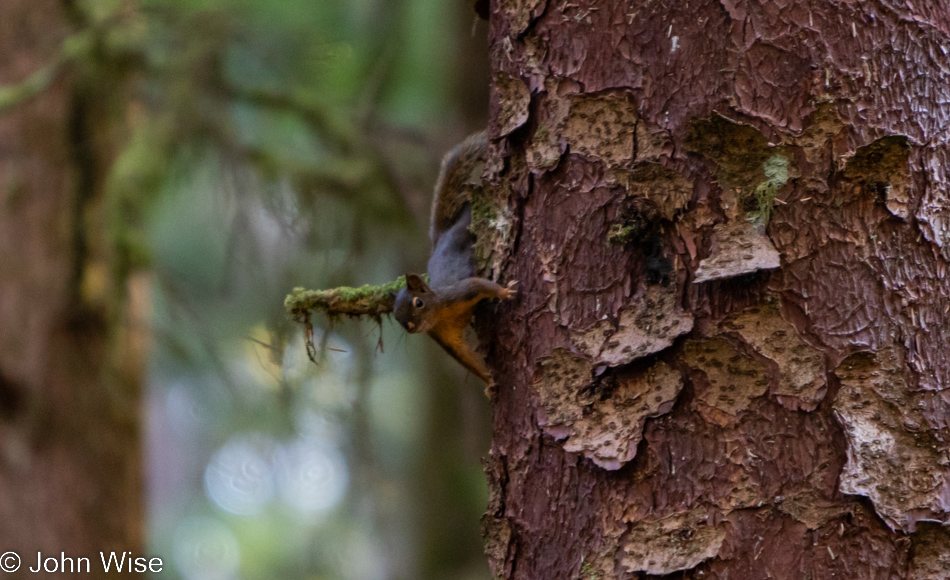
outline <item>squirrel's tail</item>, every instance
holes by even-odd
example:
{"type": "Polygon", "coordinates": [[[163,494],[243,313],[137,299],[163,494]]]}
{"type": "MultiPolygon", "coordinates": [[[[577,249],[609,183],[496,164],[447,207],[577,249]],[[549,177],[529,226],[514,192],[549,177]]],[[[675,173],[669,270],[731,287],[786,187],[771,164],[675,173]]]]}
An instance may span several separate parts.
{"type": "Polygon", "coordinates": [[[433,249],[437,244],[439,237],[457,221],[458,214],[470,199],[474,189],[481,187],[484,164],[484,156],[487,146],[487,136],[483,131],[471,135],[446,154],[442,161],[439,175],[435,187],[431,211],[430,238],[433,249]]]}

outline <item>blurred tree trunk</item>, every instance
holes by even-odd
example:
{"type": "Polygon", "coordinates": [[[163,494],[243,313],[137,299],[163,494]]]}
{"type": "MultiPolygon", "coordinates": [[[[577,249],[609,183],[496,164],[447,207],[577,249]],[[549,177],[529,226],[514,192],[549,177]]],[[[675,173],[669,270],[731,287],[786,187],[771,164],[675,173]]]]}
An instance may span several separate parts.
{"type": "Polygon", "coordinates": [[[726,579],[945,578],[949,576],[950,449],[950,285],[947,280],[950,239],[947,177],[950,164],[950,13],[942,0],[909,3],[607,2],[492,2],[492,147],[486,169],[497,188],[474,209],[481,259],[500,266],[500,278],[519,280],[520,299],[497,307],[489,356],[495,375],[493,449],[486,466],[492,495],[483,530],[493,573],[505,579],[716,578],[726,579]]]}
{"type": "MultiPolygon", "coordinates": [[[[5,109],[0,118],[0,356],[0,551],[17,550],[26,566],[35,566],[36,552],[98,558],[99,550],[142,550],[142,471],[139,440],[141,360],[124,320],[126,287],[114,273],[121,270],[106,227],[104,193],[106,173],[122,134],[125,109],[123,83],[91,63],[77,62],[31,99],[5,109]]],[[[83,25],[73,2],[45,0],[4,0],[0,5],[0,84],[10,86],[60,58],[62,42],[83,25]]]]}

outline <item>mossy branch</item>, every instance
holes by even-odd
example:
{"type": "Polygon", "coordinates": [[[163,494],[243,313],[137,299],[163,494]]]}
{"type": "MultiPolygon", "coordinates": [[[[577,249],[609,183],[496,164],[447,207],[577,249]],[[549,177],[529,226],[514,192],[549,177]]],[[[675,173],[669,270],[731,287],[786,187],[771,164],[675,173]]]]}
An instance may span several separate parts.
{"type": "Polygon", "coordinates": [[[13,108],[28,101],[43,92],[52,82],[60,68],[60,61],[56,61],[34,72],[20,82],[10,85],[0,86],[0,115],[13,108]]]}
{"type": "MultiPolygon", "coordinates": [[[[296,288],[285,298],[284,305],[287,312],[293,320],[304,325],[305,331],[305,342],[308,356],[314,363],[318,362],[318,352],[324,351],[325,343],[318,349],[313,341],[314,333],[310,317],[313,312],[323,313],[331,322],[340,316],[355,317],[367,316],[379,324],[381,329],[381,316],[393,312],[396,295],[406,284],[404,275],[393,281],[379,286],[365,285],[358,288],[342,287],[324,290],[307,290],[301,287],[296,288]]],[[[382,333],[380,332],[380,348],[382,348],[382,333]]]]}
{"type": "Polygon", "coordinates": [[[309,290],[297,287],[285,298],[284,305],[288,313],[295,321],[306,322],[312,312],[321,313],[331,319],[341,316],[356,317],[366,316],[376,320],[393,311],[396,293],[405,286],[405,277],[402,276],[393,281],[379,286],[365,285],[357,288],[341,287],[324,290],[309,290]]]}
{"type": "Polygon", "coordinates": [[[0,116],[9,110],[34,98],[47,89],[59,73],[65,63],[84,56],[88,53],[92,44],[92,37],[88,32],[83,31],[66,38],[61,45],[59,53],[46,65],[35,71],[20,82],[9,85],[0,86],[0,116]]]}

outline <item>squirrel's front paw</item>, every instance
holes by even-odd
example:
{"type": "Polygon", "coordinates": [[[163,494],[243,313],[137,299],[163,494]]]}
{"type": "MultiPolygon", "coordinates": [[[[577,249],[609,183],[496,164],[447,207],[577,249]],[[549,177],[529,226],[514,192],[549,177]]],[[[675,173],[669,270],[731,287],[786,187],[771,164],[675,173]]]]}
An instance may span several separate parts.
{"type": "Polygon", "coordinates": [[[499,298],[503,300],[513,299],[517,295],[517,291],[514,287],[517,285],[518,281],[510,281],[507,286],[501,289],[499,293],[499,298]]]}

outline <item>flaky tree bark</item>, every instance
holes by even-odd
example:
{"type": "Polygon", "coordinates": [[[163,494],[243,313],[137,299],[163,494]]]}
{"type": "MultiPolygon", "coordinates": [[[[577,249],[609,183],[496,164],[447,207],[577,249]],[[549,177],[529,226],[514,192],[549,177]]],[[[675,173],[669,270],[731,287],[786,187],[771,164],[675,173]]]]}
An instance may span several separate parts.
{"type": "Polygon", "coordinates": [[[505,579],[735,578],[946,578],[950,572],[950,497],[948,436],[950,371],[948,144],[950,137],[950,12],[944,0],[792,3],[727,1],[647,2],[496,0],[491,7],[493,146],[485,168],[493,192],[472,204],[481,265],[489,275],[520,281],[520,298],[481,322],[498,385],[494,393],[494,441],[487,467],[492,498],[482,526],[494,574],[505,579]]]}
{"type": "MultiPolygon", "coordinates": [[[[18,550],[25,566],[35,566],[37,550],[45,555],[98,558],[99,550],[141,552],[142,498],[139,430],[140,357],[130,350],[130,334],[121,331],[125,292],[109,285],[119,265],[109,243],[102,192],[121,121],[113,125],[111,115],[122,115],[122,87],[90,74],[79,63],[21,102],[9,102],[0,116],[0,552],[18,550]]],[[[65,39],[79,26],[70,17],[71,2],[46,0],[4,0],[0,7],[0,85],[10,86],[62,59],[65,39]]]]}

